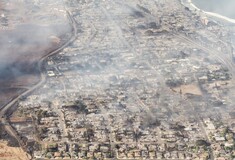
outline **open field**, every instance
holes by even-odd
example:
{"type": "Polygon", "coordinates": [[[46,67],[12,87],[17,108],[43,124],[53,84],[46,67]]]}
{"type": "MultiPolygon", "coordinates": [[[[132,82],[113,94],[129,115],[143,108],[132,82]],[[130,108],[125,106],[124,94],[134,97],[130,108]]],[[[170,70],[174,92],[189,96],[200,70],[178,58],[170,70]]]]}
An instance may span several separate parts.
{"type": "Polygon", "coordinates": [[[6,144],[8,143],[4,141],[0,141],[0,154],[1,160],[27,160],[29,159],[26,154],[21,148],[17,147],[10,147],[6,144]]]}

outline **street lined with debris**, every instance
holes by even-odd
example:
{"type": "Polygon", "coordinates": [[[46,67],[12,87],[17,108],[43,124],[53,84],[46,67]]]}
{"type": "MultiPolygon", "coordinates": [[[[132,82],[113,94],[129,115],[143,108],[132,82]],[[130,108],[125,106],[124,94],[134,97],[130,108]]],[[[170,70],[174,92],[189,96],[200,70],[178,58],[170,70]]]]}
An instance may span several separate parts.
{"type": "Polygon", "coordinates": [[[77,34],[74,41],[68,46],[56,54],[50,55],[45,59],[43,67],[46,81],[37,90],[21,99],[16,99],[18,106],[17,110],[9,117],[10,124],[20,136],[28,151],[34,159],[145,159],[230,159],[235,156],[234,151],[235,114],[234,109],[234,63],[231,56],[232,52],[229,36],[231,31],[214,21],[210,20],[205,24],[205,17],[201,17],[183,5],[177,0],[124,1],[100,0],[71,0],[65,2],[65,9],[74,21],[77,34]],[[29,118],[33,121],[27,121],[27,125],[21,122],[16,122],[17,117],[29,118]]]}

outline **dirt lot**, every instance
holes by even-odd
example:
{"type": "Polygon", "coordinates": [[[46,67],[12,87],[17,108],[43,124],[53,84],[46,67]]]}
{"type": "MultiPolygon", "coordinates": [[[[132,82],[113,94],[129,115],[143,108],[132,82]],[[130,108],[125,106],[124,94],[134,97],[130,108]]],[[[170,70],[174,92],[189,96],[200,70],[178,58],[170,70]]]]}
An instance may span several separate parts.
{"type": "Polygon", "coordinates": [[[12,137],[8,134],[7,133],[2,125],[0,125],[0,160],[28,160],[29,155],[26,154],[19,146],[17,141],[12,137]]]}
{"type": "Polygon", "coordinates": [[[198,85],[196,84],[191,84],[189,85],[183,85],[179,87],[175,88],[173,88],[173,90],[179,93],[181,92],[183,94],[189,94],[198,95],[202,95],[202,93],[198,85]]]}
{"type": "Polygon", "coordinates": [[[26,154],[21,148],[17,147],[10,147],[8,146],[6,141],[0,141],[0,159],[3,160],[29,160],[28,156],[26,154]]]}

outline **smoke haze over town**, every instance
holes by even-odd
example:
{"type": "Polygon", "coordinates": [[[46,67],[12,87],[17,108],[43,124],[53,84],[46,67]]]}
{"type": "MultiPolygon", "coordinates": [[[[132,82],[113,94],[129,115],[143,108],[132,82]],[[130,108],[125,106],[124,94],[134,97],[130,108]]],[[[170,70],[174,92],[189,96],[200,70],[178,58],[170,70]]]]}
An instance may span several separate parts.
{"type": "Polygon", "coordinates": [[[233,20],[223,16],[232,15],[232,4],[227,5],[226,1],[216,1],[160,0],[137,1],[127,0],[1,0],[0,6],[0,159],[14,160],[61,159],[93,159],[106,160],[117,159],[123,160],[130,159],[153,159],[203,159],[207,160],[230,159],[235,158],[235,100],[235,51],[235,24],[233,20]],[[221,10],[226,10],[226,14],[220,16],[221,10]]]}

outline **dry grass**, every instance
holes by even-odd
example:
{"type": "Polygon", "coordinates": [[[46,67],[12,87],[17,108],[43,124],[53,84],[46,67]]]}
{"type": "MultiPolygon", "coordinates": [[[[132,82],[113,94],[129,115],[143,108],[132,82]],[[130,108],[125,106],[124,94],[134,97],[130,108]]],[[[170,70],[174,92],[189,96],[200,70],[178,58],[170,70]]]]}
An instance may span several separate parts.
{"type": "Polygon", "coordinates": [[[27,155],[21,148],[17,147],[11,147],[7,146],[7,142],[3,141],[0,141],[0,159],[3,160],[29,160],[28,156],[27,155]]]}

